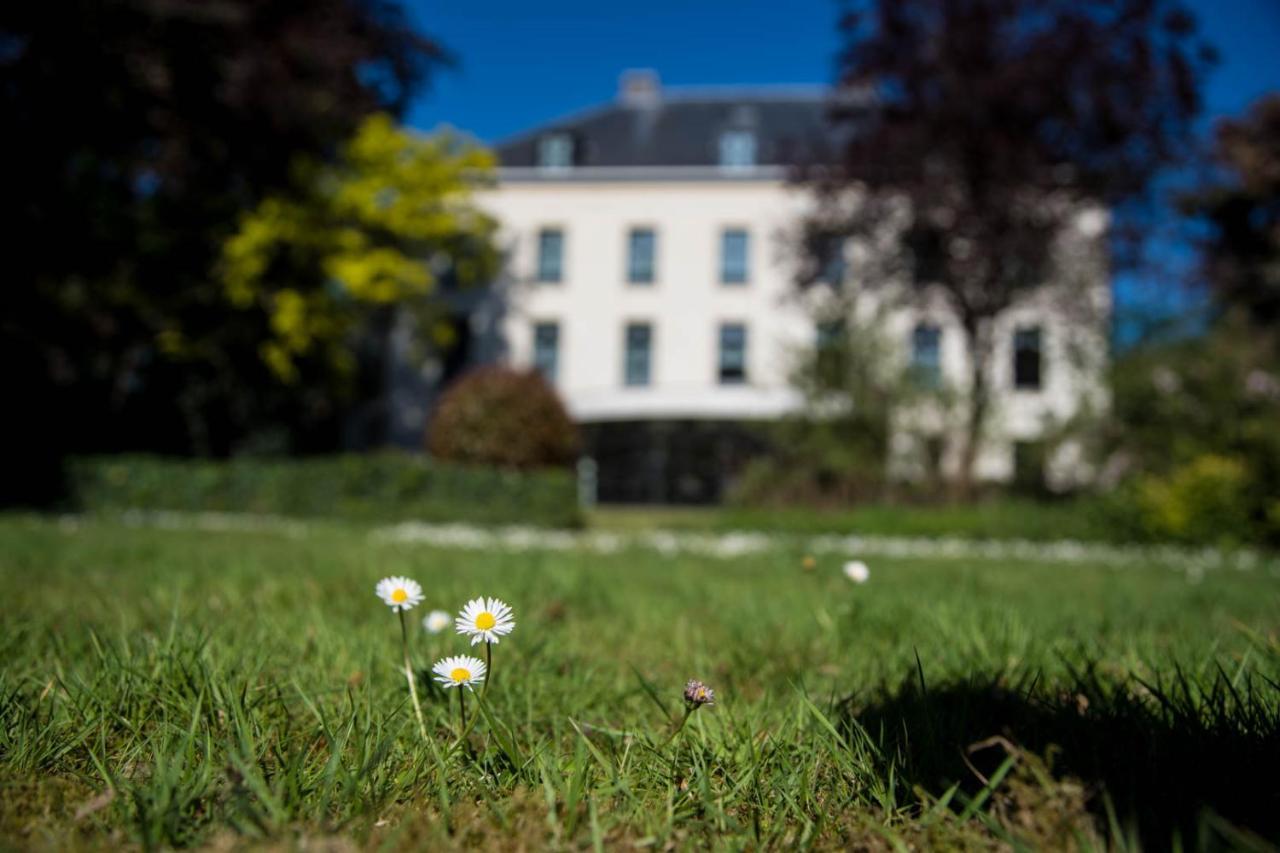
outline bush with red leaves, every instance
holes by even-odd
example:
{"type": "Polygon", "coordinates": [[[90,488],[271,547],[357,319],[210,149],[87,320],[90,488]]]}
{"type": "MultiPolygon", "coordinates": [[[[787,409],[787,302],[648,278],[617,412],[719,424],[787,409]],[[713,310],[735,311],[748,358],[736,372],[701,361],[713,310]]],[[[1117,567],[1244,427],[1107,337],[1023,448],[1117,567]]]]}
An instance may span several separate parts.
{"type": "Polygon", "coordinates": [[[578,432],[555,390],[536,372],[519,371],[504,367],[484,367],[468,373],[448,389],[440,401],[428,430],[427,445],[429,452],[438,459],[522,470],[566,466],[576,458],[579,446],[578,432]]]}

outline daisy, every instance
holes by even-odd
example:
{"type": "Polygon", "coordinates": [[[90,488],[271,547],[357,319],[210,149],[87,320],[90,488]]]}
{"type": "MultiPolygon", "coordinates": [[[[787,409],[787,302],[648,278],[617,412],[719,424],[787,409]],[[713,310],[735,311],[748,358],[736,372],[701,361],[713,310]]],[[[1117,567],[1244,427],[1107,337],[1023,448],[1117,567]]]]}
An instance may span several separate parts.
{"type": "Polygon", "coordinates": [[[433,610],[424,617],[423,621],[423,625],[426,630],[433,634],[437,634],[444,630],[449,625],[451,618],[447,612],[440,610],[433,610]]]}
{"type": "Polygon", "coordinates": [[[855,560],[844,563],[843,572],[846,577],[853,582],[859,584],[865,583],[869,578],[869,570],[865,563],[855,560]]]}
{"type": "Polygon", "coordinates": [[[424,597],[421,586],[414,580],[404,577],[395,576],[386,578],[378,582],[375,588],[376,594],[394,611],[406,611],[421,603],[424,597]]]}
{"type": "Polygon", "coordinates": [[[437,681],[446,688],[459,687],[465,686],[469,688],[484,681],[486,672],[486,664],[477,658],[469,656],[451,656],[442,659],[434,665],[433,670],[437,681]]]}
{"type": "Polygon", "coordinates": [[[497,645],[500,637],[510,633],[515,627],[512,609],[502,601],[492,598],[478,598],[468,602],[455,621],[457,633],[471,636],[471,645],[483,642],[497,645]]]}
{"type": "Polygon", "coordinates": [[[687,683],[684,693],[684,698],[687,706],[692,707],[715,704],[714,691],[699,680],[691,679],[687,683]]]}

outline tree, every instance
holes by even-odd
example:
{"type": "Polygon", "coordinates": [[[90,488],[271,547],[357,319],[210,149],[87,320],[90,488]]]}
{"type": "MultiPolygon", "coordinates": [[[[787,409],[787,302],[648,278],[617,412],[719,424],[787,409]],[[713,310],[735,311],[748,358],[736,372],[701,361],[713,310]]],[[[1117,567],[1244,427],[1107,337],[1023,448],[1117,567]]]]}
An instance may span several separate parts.
{"type": "Polygon", "coordinates": [[[971,356],[958,485],[967,492],[990,411],[991,324],[1003,312],[1055,276],[1081,305],[1092,277],[1054,275],[1070,265],[1072,252],[1088,253],[1088,242],[1071,238],[1073,226],[1146,195],[1156,174],[1181,155],[1199,106],[1198,77],[1212,55],[1195,41],[1193,20],[1177,6],[1155,0],[869,0],[842,20],[844,40],[833,117],[840,151],[833,164],[806,167],[803,174],[819,198],[818,212],[806,226],[805,242],[813,249],[801,283],[817,282],[832,238],[848,239],[862,250],[862,286],[900,292],[912,300],[941,299],[957,319],[971,356]]]}
{"type": "Polygon", "coordinates": [[[24,464],[37,457],[53,463],[62,452],[119,449],[225,453],[246,433],[296,407],[257,368],[257,342],[234,331],[237,316],[213,273],[222,242],[235,229],[240,215],[289,185],[298,155],[324,160],[374,111],[400,112],[444,57],[440,48],[410,27],[400,6],[383,0],[114,0],[70,0],[58,3],[7,3],[0,15],[0,105],[10,126],[4,172],[7,284],[0,302],[6,363],[21,377],[14,393],[24,404],[13,447],[19,474],[5,478],[9,490],[22,485],[24,464]],[[222,333],[226,349],[216,362],[173,359],[159,342],[173,328],[196,340],[222,333]]]}
{"type": "MultiPolygon", "coordinates": [[[[818,336],[814,345],[795,349],[790,372],[790,385],[802,395],[804,406],[769,426],[764,434],[772,451],[751,461],[735,483],[734,499],[742,503],[785,506],[804,505],[842,505],[885,498],[893,435],[916,432],[902,413],[935,396],[926,379],[911,374],[885,331],[887,318],[884,309],[864,312],[835,300],[818,313],[818,336]]],[[[915,467],[927,476],[932,476],[928,459],[919,458],[915,467]]]]}
{"type": "Polygon", "coordinates": [[[1271,95],[1256,102],[1244,118],[1224,121],[1216,128],[1214,151],[1215,183],[1184,199],[1185,209],[1206,231],[1202,246],[1204,279],[1224,311],[1239,310],[1262,329],[1272,329],[1280,319],[1280,95],[1271,95]]]}
{"type": "MultiPolygon", "coordinates": [[[[367,118],[334,164],[306,160],[297,166],[300,186],[293,192],[269,196],[242,219],[236,233],[224,244],[220,272],[227,299],[241,312],[253,313],[262,329],[259,351],[265,364],[282,383],[298,382],[300,360],[315,357],[340,376],[352,372],[350,337],[372,313],[395,305],[417,310],[422,326],[430,327],[434,303],[426,298],[440,286],[465,287],[487,281],[496,270],[497,258],[491,240],[497,224],[472,203],[472,190],[490,180],[493,161],[491,153],[446,130],[425,138],[399,128],[385,113],[367,118]]],[[[161,341],[177,354],[191,349],[178,329],[161,341]]]]}

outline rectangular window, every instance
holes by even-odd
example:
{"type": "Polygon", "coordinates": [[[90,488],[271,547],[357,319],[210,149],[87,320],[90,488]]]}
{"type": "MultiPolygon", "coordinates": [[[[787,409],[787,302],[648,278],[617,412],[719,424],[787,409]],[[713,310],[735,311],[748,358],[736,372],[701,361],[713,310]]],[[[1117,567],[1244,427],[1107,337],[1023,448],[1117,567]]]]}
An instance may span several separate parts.
{"type": "Polygon", "coordinates": [[[844,240],[836,236],[823,238],[820,248],[820,280],[825,282],[835,287],[839,287],[843,282],[847,272],[844,240]]]}
{"type": "Polygon", "coordinates": [[[552,169],[569,169],[573,164],[573,137],[567,133],[553,133],[541,138],[538,143],[538,164],[541,168],[552,169]]]}
{"type": "Polygon", "coordinates": [[[733,323],[720,326],[718,375],[720,384],[736,384],[745,382],[747,377],[747,330],[744,325],[733,323]]]}
{"type": "Polygon", "coordinates": [[[722,133],[719,142],[719,162],[722,167],[733,168],[750,168],[756,164],[756,139],[754,133],[748,130],[732,130],[722,133]]]}
{"type": "Polygon", "coordinates": [[[749,236],[747,230],[737,229],[728,229],[722,232],[721,247],[721,282],[727,284],[741,284],[748,282],[749,268],[749,236]]]}
{"type": "Polygon", "coordinates": [[[915,327],[912,334],[912,345],[911,366],[912,374],[921,385],[928,388],[938,388],[941,380],[941,328],[932,325],[920,324],[915,327]]]}
{"type": "Polygon", "coordinates": [[[651,372],[652,326],[646,323],[632,323],[627,325],[625,331],[624,384],[628,386],[646,386],[650,384],[651,372]]]}
{"type": "Polygon", "coordinates": [[[821,351],[828,351],[839,348],[843,344],[846,331],[846,322],[842,319],[819,321],[815,327],[815,347],[821,351]]]}
{"type": "Polygon", "coordinates": [[[635,228],[629,232],[627,282],[644,284],[651,283],[655,280],[656,253],[656,234],[651,228],[635,228]]]}
{"type": "Polygon", "coordinates": [[[561,229],[544,228],[538,234],[537,281],[545,283],[555,283],[562,281],[563,246],[564,238],[561,229]]]}
{"type": "Polygon", "coordinates": [[[558,324],[554,322],[539,322],[534,324],[533,347],[533,361],[535,369],[539,371],[549,383],[556,382],[558,366],[559,328],[558,324]]]}
{"type": "Polygon", "coordinates": [[[1039,390],[1042,385],[1042,336],[1040,327],[1025,327],[1015,329],[1013,343],[1013,356],[1014,388],[1021,390],[1039,390]]]}
{"type": "Polygon", "coordinates": [[[846,348],[847,326],[843,319],[821,321],[816,324],[815,335],[816,368],[818,372],[819,381],[833,385],[842,381],[845,370],[847,347],[846,348]]]}

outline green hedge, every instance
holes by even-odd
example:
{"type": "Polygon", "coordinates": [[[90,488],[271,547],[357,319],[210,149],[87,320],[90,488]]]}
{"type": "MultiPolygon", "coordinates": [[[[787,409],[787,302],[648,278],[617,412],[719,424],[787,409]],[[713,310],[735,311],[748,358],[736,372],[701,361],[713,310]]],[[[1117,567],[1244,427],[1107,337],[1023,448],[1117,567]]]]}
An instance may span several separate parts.
{"type": "Polygon", "coordinates": [[[440,463],[425,457],[394,452],[278,460],[249,458],[227,461],[128,456],[93,457],[73,459],[68,467],[73,498],[81,509],[96,511],[138,509],[258,513],[307,517],[330,517],[365,520],[411,520],[489,524],[515,523],[554,527],[580,526],[575,482],[570,472],[554,470],[521,473],[440,463]]]}

